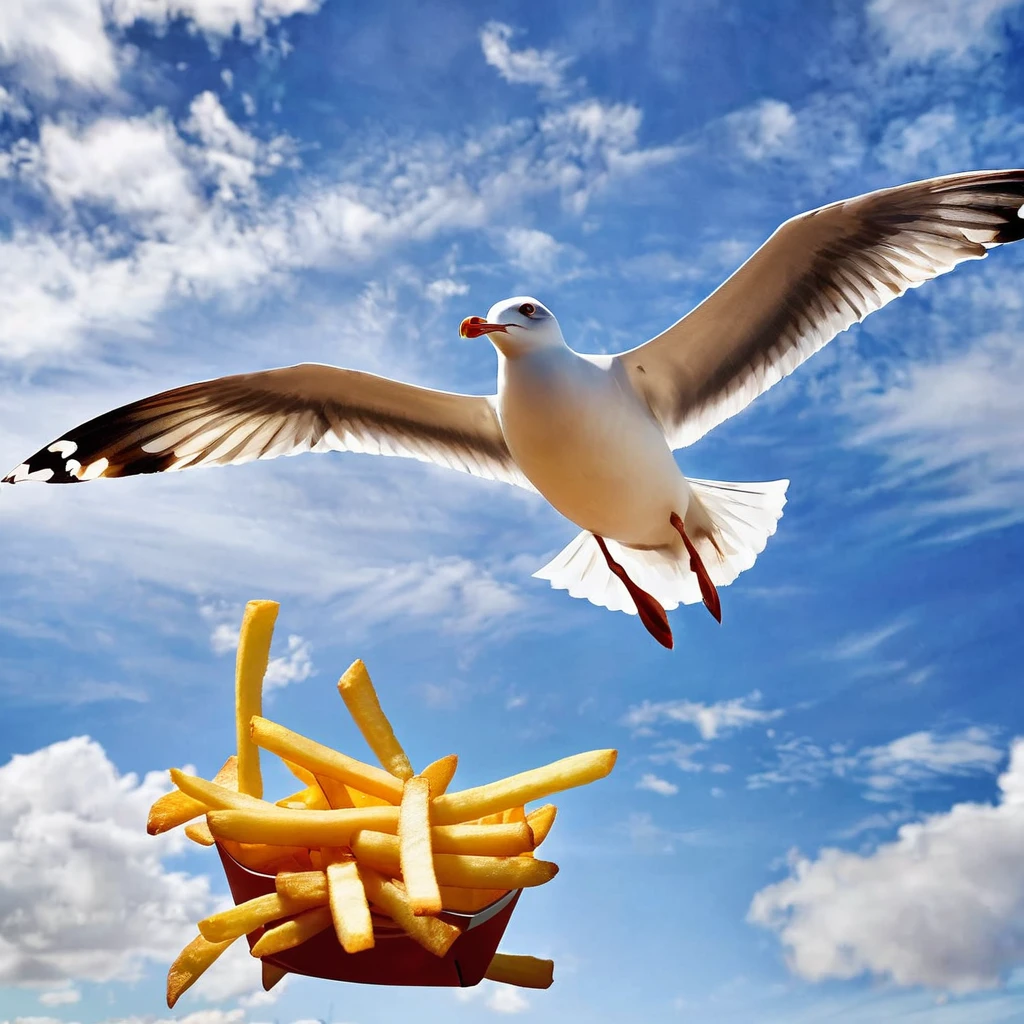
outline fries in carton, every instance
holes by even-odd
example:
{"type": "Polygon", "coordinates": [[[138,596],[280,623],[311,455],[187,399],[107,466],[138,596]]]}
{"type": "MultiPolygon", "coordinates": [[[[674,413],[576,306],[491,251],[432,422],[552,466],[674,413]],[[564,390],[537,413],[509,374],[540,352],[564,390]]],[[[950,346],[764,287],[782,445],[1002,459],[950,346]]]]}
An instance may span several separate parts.
{"type": "Polygon", "coordinates": [[[544,989],[553,982],[553,962],[496,952],[523,889],[547,883],[557,873],[557,865],[534,856],[554,822],[555,807],[549,804],[527,813],[528,802],[605,777],[615,764],[615,750],[591,751],[469,790],[449,791],[458,758],[449,754],[416,773],[384,713],[363,662],[355,661],[339,682],[339,693],[382,768],[367,764],[262,718],[262,684],[278,607],[275,602],[249,602],[242,622],[236,669],[237,750],[211,782],[171,770],[176,788],[152,805],[148,829],[152,835],[183,824],[196,843],[216,846],[235,906],[199,921],[199,934],[170,966],[166,999],[171,1007],[232,942],[244,935],[253,956],[260,959],[267,990],[289,972],[331,980],[387,985],[472,986],[484,980],[544,989]],[[260,751],[277,754],[304,787],[274,804],[263,798],[260,751]]]}

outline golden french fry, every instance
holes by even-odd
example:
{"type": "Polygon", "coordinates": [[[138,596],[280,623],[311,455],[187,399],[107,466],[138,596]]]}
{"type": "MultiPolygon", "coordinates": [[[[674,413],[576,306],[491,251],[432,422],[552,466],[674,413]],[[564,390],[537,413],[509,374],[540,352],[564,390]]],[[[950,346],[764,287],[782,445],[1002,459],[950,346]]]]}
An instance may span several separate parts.
{"type": "Polygon", "coordinates": [[[356,864],[353,860],[330,862],[326,868],[330,910],[338,941],[346,952],[353,953],[372,948],[375,944],[373,927],[366,895],[356,864]]]}
{"type": "MultiPolygon", "coordinates": [[[[205,812],[207,808],[202,802],[196,800],[177,790],[173,790],[156,800],[150,809],[147,827],[148,834],[156,835],[189,821],[205,812]]],[[[228,789],[237,790],[237,757],[231,754],[214,778],[213,782],[228,789]]]]}
{"type": "Polygon", "coordinates": [[[185,947],[174,961],[168,971],[166,997],[168,1008],[173,1008],[179,997],[192,986],[199,977],[208,969],[230,944],[232,940],[221,942],[209,942],[201,934],[185,947]]]}
{"type": "Polygon", "coordinates": [[[187,825],[184,830],[187,837],[198,844],[208,847],[214,845],[215,840],[205,820],[201,820],[187,825]]]}
{"type": "Polygon", "coordinates": [[[395,885],[370,868],[359,864],[359,872],[368,901],[391,917],[409,936],[434,955],[443,957],[461,933],[460,929],[435,917],[414,915],[404,892],[395,885]]]}
{"type": "Polygon", "coordinates": [[[485,978],[492,981],[524,987],[542,989],[550,987],[553,982],[554,961],[525,956],[496,953],[485,974],[485,978]]]}
{"type": "Polygon", "coordinates": [[[535,848],[545,840],[555,820],[557,809],[554,804],[547,804],[527,814],[527,823],[533,835],[533,844],[535,848]]]}
{"type": "Polygon", "coordinates": [[[510,808],[502,812],[502,823],[522,822],[526,820],[525,809],[522,805],[510,808]]]}
{"type": "Polygon", "coordinates": [[[271,807],[275,806],[258,798],[238,792],[194,776],[187,775],[178,769],[170,769],[171,779],[178,787],[181,792],[202,803],[206,809],[227,809],[271,807]]]}
{"type": "Polygon", "coordinates": [[[319,782],[314,773],[282,757],[283,763],[293,775],[307,786],[312,785],[319,782]]]}
{"type": "Polygon", "coordinates": [[[391,725],[381,708],[377,694],[362,660],[356,660],[341,678],[338,684],[338,690],[358,728],[383,767],[392,775],[403,780],[411,778],[414,773],[408,757],[395,735],[391,725]]]}
{"type": "MultiPolygon", "coordinates": [[[[541,885],[551,880],[557,873],[558,867],[553,863],[526,857],[495,857],[453,854],[434,854],[433,859],[435,874],[439,884],[465,888],[511,889],[541,885]]],[[[358,861],[383,874],[398,877],[400,872],[399,841],[395,836],[373,831],[360,831],[353,836],[350,846],[358,861]]]]}
{"type": "Polygon", "coordinates": [[[532,849],[534,844],[529,826],[525,822],[487,825],[462,824],[431,827],[432,850],[436,853],[500,856],[514,856],[532,849]]]}
{"type": "Polygon", "coordinates": [[[607,749],[578,754],[486,785],[442,795],[431,801],[431,819],[433,824],[454,824],[523,804],[559,791],[593,782],[608,775],[615,763],[618,751],[607,749]]]}
{"type": "Polygon", "coordinates": [[[315,783],[276,802],[276,806],[296,809],[325,810],[330,809],[330,804],[319,786],[315,783]]]}
{"type": "Polygon", "coordinates": [[[324,775],[350,785],[369,794],[380,797],[395,805],[401,802],[402,781],[382,769],[366,764],[292,731],[272,721],[256,716],[251,721],[251,735],[254,743],[319,775],[324,775]]]}
{"type": "Polygon", "coordinates": [[[349,789],[344,783],[326,776],[313,776],[325,797],[330,808],[338,809],[356,806],[353,800],[349,789]]]}
{"type": "Polygon", "coordinates": [[[311,870],[308,850],[302,847],[244,843],[240,843],[225,839],[220,841],[222,847],[236,860],[245,867],[258,872],[275,874],[279,871],[288,871],[299,872],[311,870]]]}
{"type": "Polygon", "coordinates": [[[349,785],[345,785],[345,789],[347,790],[352,806],[359,807],[382,806],[394,806],[390,800],[369,794],[349,785]]]}
{"type": "Polygon", "coordinates": [[[262,986],[265,991],[269,991],[275,987],[289,972],[284,969],[277,966],[266,961],[262,961],[262,986]]]}
{"type": "Polygon", "coordinates": [[[436,914],[441,910],[441,899],[433,864],[429,810],[430,787],[428,779],[416,776],[406,781],[399,815],[398,836],[401,872],[410,906],[415,915],[436,914]]]}
{"type": "Polygon", "coordinates": [[[209,812],[207,819],[212,833],[218,838],[254,843],[261,841],[277,845],[296,844],[307,849],[325,846],[348,846],[353,833],[363,829],[396,832],[398,826],[399,808],[391,806],[318,811],[292,810],[266,805],[255,809],[217,810],[209,812]]]}
{"type": "Polygon", "coordinates": [[[458,766],[458,758],[456,754],[449,754],[435,761],[426,767],[420,774],[428,779],[430,783],[431,796],[435,797],[445,793],[452,780],[458,766]]]}
{"type": "Polygon", "coordinates": [[[304,912],[278,925],[266,929],[260,938],[251,949],[251,954],[255,957],[271,956],[297,946],[330,927],[332,923],[330,907],[322,906],[304,912]]]}
{"type": "Polygon", "coordinates": [[[472,914],[481,910],[505,896],[509,890],[499,889],[473,889],[449,886],[440,886],[441,897],[444,910],[472,914]]]}
{"type": "Polygon", "coordinates": [[[488,814],[472,820],[475,822],[473,823],[485,825],[502,824],[504,820],[503,812],[499,811],[494,813],[488,814]]]}
{"type": "Polygon", "coordinates": [[[278,873],[275,883],[276,892],[283,897],[290,898],[304,898],[309,899],[320,898],[320,902],[326,902],[328,898],[328,885],[326,875],[323,869],[303,872],[289,873],[278,873]]]}
{"type": "Polygon", "coordinates": [[[327,902],[327,892],[304,896],[283,896],[276,892],[265,894],[209,916],[198,923],[199,931],[204,938],[212,942],[223,942],[239,937],[271,922],[323,905],[327,902]]]}
{"type": "Polygon", "coordinates": [[[252,717],[262,715],[262,694],[263,680],[268,666],[271,643],[279,606],[276,601],[249,601],[246,606],[241,626],[236,661],[236,723],[238,766],[238,791],[254,797],[262,797],[263,789],[258,748],[251,738],[249,725],[252,717]]]}

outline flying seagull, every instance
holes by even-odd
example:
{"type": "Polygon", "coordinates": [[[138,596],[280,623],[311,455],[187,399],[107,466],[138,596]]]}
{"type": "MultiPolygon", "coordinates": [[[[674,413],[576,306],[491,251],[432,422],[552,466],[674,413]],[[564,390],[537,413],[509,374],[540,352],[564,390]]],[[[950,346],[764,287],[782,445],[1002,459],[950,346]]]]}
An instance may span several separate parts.
{"type": "Polygon", "coordinates": [[[238,463],[306,452],[353,451],[414,458],[538,491],[558,511],[583,532],[534,576],[602,607],[637,614],[660,644],[673,646],[666,610],[701,600],[720,622],[719,588],[752,566],[781,517],[788,482],[726,483],[685,477],[672,455],[737,413],[837,335],[905,292],[996,246],[1024,238],[1024,170],[970,172],[929,179],[837,202],[787,220],[735,273],[690,313],[647,343],[615,355],[585,355],[568,347],[552,311],[532,296],[510,298],[461,323],[462,338],[488,337],[498,355],[497,394],[473,396],[435,391],[332,365],[304,364],[189,384],[118,408],[69,431],[14,469],[3,481],[63,483],[238,463]]]}

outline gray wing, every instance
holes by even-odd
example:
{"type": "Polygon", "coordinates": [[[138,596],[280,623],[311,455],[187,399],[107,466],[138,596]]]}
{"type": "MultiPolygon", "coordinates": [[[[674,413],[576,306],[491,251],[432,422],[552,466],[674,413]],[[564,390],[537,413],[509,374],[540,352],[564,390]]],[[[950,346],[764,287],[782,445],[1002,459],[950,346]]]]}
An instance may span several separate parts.
{"type": "Polygon", "coordinates": [[[62,435],[3,478],[5,484],[33,480],[55,483],[72,483],[90,479],[172,471],[201,466],[236,464],[304,452],[349,451],[413,458],[480,476],[530,488],[508,451],[491,397],[451,394],[405,384],[371,374],[318,364],[303,365],[220,378],[167,391],[108,412],[62,435]]]}
{"type": "Polygon", "coordinates": [[[663,426],[674,449],[690,445],[727,418],[735,415],[841,332],[907,291],[951,270],[963,260],[983,258],[989,248],[1024,238],[1024,170],[971,172],[941,177],[875,192],[817,209],[786,221],[744,265],[692,312],[646,344],[614,357],[663,426]]]}

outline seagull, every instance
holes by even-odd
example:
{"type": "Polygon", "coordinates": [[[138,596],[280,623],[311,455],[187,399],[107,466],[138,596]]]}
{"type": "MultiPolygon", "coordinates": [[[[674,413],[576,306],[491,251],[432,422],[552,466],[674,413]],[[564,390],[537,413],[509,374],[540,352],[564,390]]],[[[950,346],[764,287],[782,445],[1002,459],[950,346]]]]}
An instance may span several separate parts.
{"type": "Polygon", "coordinates": [[[638,615],[650,634],[666,648],[674,644],[666,610],[700,601],[721,622],[720,589],[754,564],[781,517],[789,481],[734,483],[687,478],[673,456],[740,411],[843,331],[912,288],[1024,235],[1024,169],[952,174],[868,193],[795,216],[783,223],[739,269],[692,311],[650,341],[618,354],[584,354],[570,348],[551,309],[532,296],[518,296],[493,304],[486,317],[469,316],[459,326],[462,338],[488,338],[497,352],[497,394],[472,396],[433,390],[350,369],[309,363],[188,384],[115,409],[72,429],[16,467],[2,482],[66,483],[246,462],[305,452],[351,451],[412,458],[534,490],[582,531],[534,576],[602,607],[638,615]]]}

